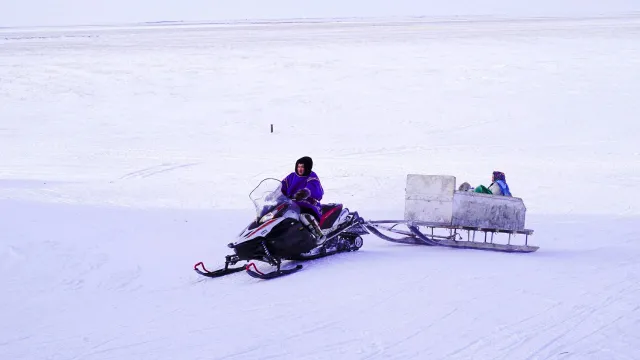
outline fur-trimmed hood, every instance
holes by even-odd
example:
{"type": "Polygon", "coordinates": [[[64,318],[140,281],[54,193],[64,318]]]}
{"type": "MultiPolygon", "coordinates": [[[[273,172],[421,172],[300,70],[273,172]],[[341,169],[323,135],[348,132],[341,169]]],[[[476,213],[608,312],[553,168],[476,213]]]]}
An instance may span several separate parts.
{"type": "Polygon", "coordinates": [[[296,161],[294,169],[294,173],[298,174],[297,173],[297,168],[298,164],[303,164],[305,170],[302,176],[308,176],[311,174],[313,166],[313,161],[311,157],[305,156],[296,161]]]}

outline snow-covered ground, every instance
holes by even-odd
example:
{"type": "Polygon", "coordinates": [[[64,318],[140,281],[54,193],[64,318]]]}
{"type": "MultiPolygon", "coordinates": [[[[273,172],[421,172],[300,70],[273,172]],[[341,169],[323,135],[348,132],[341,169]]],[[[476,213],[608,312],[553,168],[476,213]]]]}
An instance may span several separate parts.
{"type": "Polygon", "coordinates": [[[285,23],[0,30],[0,359],[262,359],[266,358],[429,359],[640,359],[640,196],[635,186],[640,178],[640,148],[637,144],[640,85],[640,16],[563,19],[429,21],[424,19],[285,23]],[[222,262],[226,247],[254,215],[247,194],[263,177],[284,177],[303,154],[312,156],[330,202],[342,202],[368,219],[402,218],[405,176],[409,173],[450,174],[473,184],[488,184],[492,170],[505,171],[513,194],[524,199],[528,209],[527,227],[537,231],[531,241],[542,247],[537,253],[522,255],[395,245],[367,235],[362,251],[308,263],[300,273],[272,281],[258,281],[241,273],[215,280],[198,278],[190,267],[202,259],[211,267],[222,262]]]}
{"type": "Polygon", "coordinates": [[[294,19],[395,17],[412,16],[460,18],[470,16],[511,17],[566,17],[577,18],[591,16],[606,16],[636,13],[640,12],[640,3],[636,0],[538,0],[534,2],[499,0],[390,0],[309,0],[305,1],[293,0],[191,0],[187,3],[168,0],[93,0],[89,2],[82,0],[0,0],[0,27],[31,26],[89,25],[101,24],[153,22],[158,23],[190,21],[218,21],[294,19]]]}

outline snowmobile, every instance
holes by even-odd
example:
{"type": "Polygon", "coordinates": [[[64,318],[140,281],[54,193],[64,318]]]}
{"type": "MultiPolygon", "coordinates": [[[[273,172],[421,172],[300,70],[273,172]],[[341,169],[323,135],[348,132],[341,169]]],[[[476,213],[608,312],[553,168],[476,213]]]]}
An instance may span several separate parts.
{"type": "Polygon", "coordinates": [[[357,251],[364,244],[361,235],[369,234],[364,225],[365,221],[355,212],[351,212],[341,204],[327,204],[322,206],[322,216],[319,222],[325,240],[318,244],[318,240],[311,230],[300,221],[301,207],[282,193],[280,180],[268,178],[264,180],[248,195],[256,209],[257,216],[239,235],[235,242],[229,243],[228,247],[234,250],[234,254],[226,256],[224,268],[214,271],[208,271],[202,262],[196,264],[193,269],[201,275],[215,278],[245,270],[251,276],[263,279],[269,279],[293,273],[303,268],[300,264],[284,270],[281,263],[286,260],[301,261],[316,259],[344,252],[357,251]],[[242,261],[257,261],[264,262],[276,267],[274,271],[266,273],[260,272],[253,262],[237,267],[230,267],[242,261]]]}

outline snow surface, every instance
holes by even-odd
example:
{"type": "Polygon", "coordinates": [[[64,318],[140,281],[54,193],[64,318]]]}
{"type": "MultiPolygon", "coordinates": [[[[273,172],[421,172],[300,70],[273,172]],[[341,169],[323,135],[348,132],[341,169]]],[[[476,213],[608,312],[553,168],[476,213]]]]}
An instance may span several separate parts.
{"type": "Polygon", "coordinates": [[[309,19],[326,18],[415,16],[438,17],[482,16],[501,17],[575,17],[619,15],[629,13],[640,12],[640,0],[538,0],[529,2],[523,1],[491,0],[449,0],[445,1],[431,0],[351,0],[347,1],[333,0],[232,0],[191,0],[184,2],[169,0],[14,0],[0,0],[0,27],[17,26],[39,26],[86,25],[139,22],[250,20],[261,19],[309,19]]]}
{"type": "Polygon", "coordinates": [[[207,24],[0,30],[0,313],[0,359],[382,359],[640,359],[640,206],[636,185],[640,177],[640,149],[637,144],[640,85],[640,16],[563,19],[429,21],[422,19],[245,24],[207,24]],[[367,235],[361,251],[307,263],[300,273],[272,281],[260,281],[238,273],[222,279],[200,279],[190,268],[201,259],[211,268],[222,263],[229,244],[254,215],[247,194],[263,177],[282,177],[292,170],[295,158],[310,154],[326,191],[326,202],[342,202],[368,219],[402,218],[405,176],[409,173],[450,174],[473,184],[487,184],[492,170],[505,171],[513,194],[524,199],[528,209],[527,227],[536,231],[531,241],[542,248],[537,253],[521,255],[397,245],[367,235]]]}

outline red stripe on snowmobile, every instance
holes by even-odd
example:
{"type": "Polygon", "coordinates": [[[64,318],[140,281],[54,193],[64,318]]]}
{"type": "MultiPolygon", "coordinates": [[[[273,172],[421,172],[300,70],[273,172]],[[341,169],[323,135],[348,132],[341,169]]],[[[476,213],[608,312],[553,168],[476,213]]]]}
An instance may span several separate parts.
{"type": "Polygon", "coordinates": [[[319,226],[322,227],[324,223],[329,217],[330,215],[339,210],[341,210],[341,208],[340,206],[336,206],[328,211],[328,212],[323,214],[320,221],[319,226]]]}
{"type": "Polygon", "coordinates": [[[259,227],[244,237],[248,238],[252,236],[252,235],[256,233],[260,230],[267,226],[269,224],[278,219],[273,219],[269,220],[259,227]]]}

